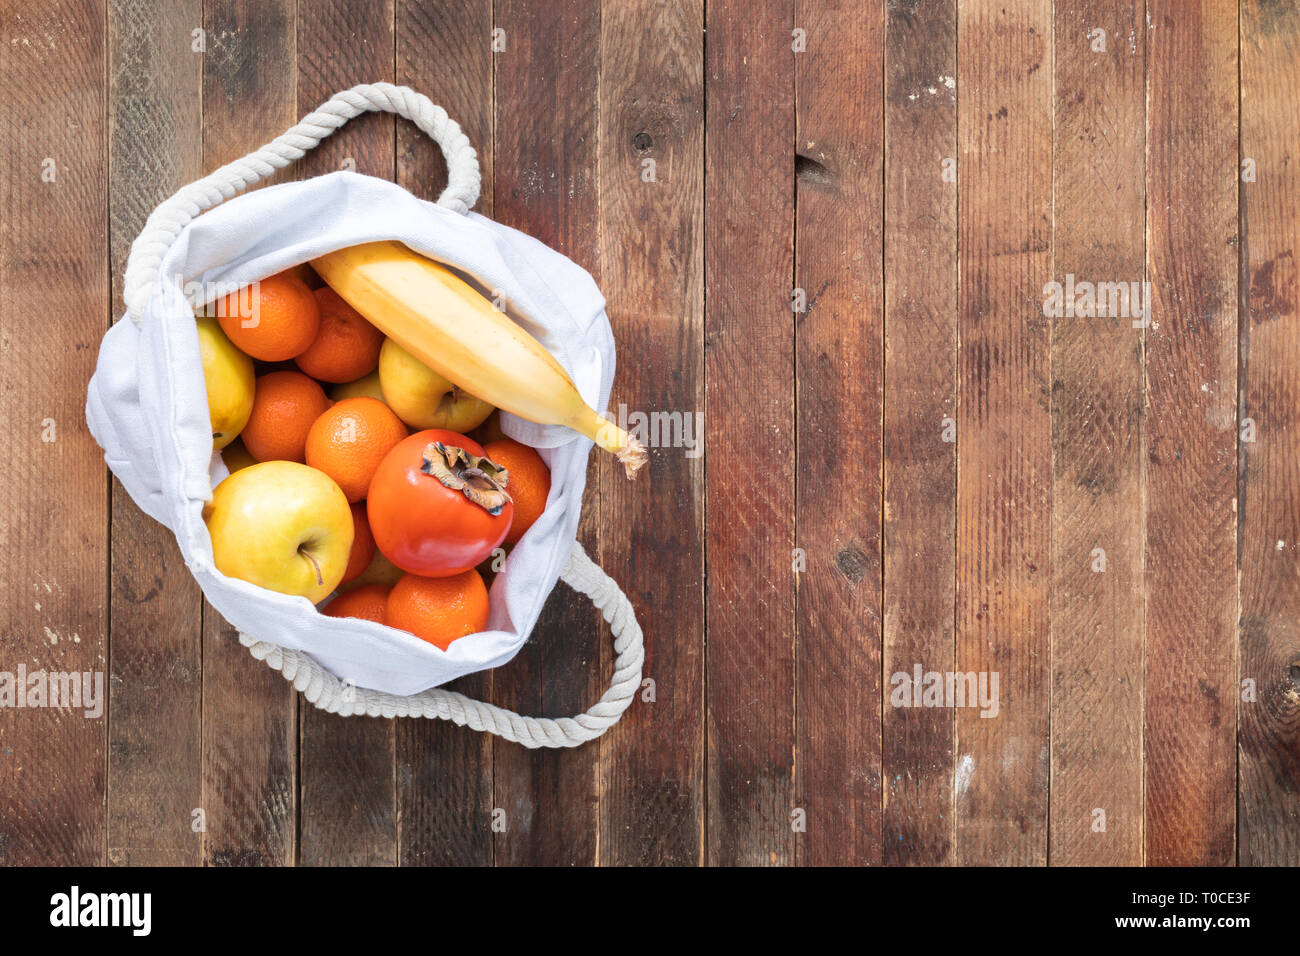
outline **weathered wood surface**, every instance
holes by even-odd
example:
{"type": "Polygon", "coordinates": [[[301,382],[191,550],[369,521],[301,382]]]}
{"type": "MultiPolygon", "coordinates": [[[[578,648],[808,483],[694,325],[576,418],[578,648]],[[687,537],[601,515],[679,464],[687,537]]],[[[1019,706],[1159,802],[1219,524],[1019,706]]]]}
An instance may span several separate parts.
{"type": "MultiPolygon", "coordinates": [[[[703,534],[704,274],[703,270],[704,142],[703,1],[672,4],[640,0],[606,5],[602,9],[599,138],[599,213],[601,284],[619,328],[620,363],[610,405],[633,410],[679,412],[695,446],[654,450],[654,482],[627,482],[612,461],[600,462],[602,564],[641,609],[661,602],[674,610],[642,621],[656,636],[647,649],[643,692],[619,725],[603,739],[599,766],[600,863],[618,865],[650,862],[681,865],[699,863],[704,849],[704,553],[699,544],[703,534]]],[[[614,654],[610,641],[603,640],[600,673],[609,674],[614,654]]]]}
{"type": "MultiPolygon", "coordinates": [[[[1176,3],[1154,0],[1147,5],[1147,271],[1152,290],[1152,322],[1146,338],[1146,527],[1145,860],[1152,864],[1226,865],[1235,859],[1236,730],[1239,710],[1237,636],[1238,284],[1237,11],[1218,2],[1176,3]]],[[[1269,494],[1289,493],[1275,484],[1269,494]]]]}
{"type": "MultiPolygon", "coordinates": [[[[109,681],[113,705],[109,734],[107,806],[109,862],[116,865],[194,865],[202,860],[203,832],[195,827],[194,810],[202,808],[202,598],[167,529],[141,512],[115,478],[111,496],[110,629],[109,681]]],[[[204,172],[202,133],[203,56],[182,40],[202,21],[201,2],[171,4],[160,17],[153,3],[124,0],[108,4],[109,221],[113,319],[122,314],[121,285],[129,247],[155,205],[204,172]]]]}
{"type": "Polygon", "coordinates": [[[958,13],[958,291],[956,671],[967,673],[998,675],[998,713],[970,707],[957,709],[954,784],[955,863],[1046,863],[1049,772],[1049,603],[1051,520],[1050,324],[1042,310],[1042,290],[1050,275],[1052,188],[1052,8],[1047,1],[962,3],[958,13]]]}
{"type": "Polygon", "coordinates": [[[4,105],[0,152],[5,172],[0,246],[0,437],[10,461],[0,472],[0,586],[5,596],[0,616],[5,672],[10,675],[7,707],[0,711],[0,863],[15,865],[48,863],[99,864],[107,861],[106,779],[107,706],[95,717],[88,708],[14,708],[19,691],[30,704],[49,700],[30,686],[14,687],[22,674],[43,692],[46,674],[94,675],[106,696],[110,624],[109,565],[109,484],[102,457],[84,421],[85,384],[94,370],[98,341],[109,324],[108,225],[104,189],[108,174],[106,7],[102,0],[64,0],[56,3],[14,2],[0,8],[0,100],[4,105]]]}
{"type": "MultiPolygon", "coordinates": [[[[45,669],[101,674],[109,702],[99,718],[68,709],[0,707],[0,863],[244,864],[1300,864],[1300,410],[1296,248],[1300,184],[1291,156],[1299,119],[1300,14],[1287,4],[1101,0],[832,2],[495,2],[287,0],[64,0],[0,10],[0,123],[5,215],[0,221],[0,435],[12,459],[0,478],[0,677],[45,669]],[[661,436],[644,479],[628,484],[604,456],[592,458],[580,540],[630,594],[646,632],[646,684],[622,723],[599,742],[570,752],[527,751],[451,725],[326,717],[250,656],[198,592],[172,542],[107,475],[82,413],[100,336],[117,315],[128,246],[152,207],[182,184],[264,143],[338,88],[375,79],[410,84],[445,106],[477,145],[484,175],[479,211],[537,237],[587,267],[603,288],[620,352],[611,410],[672,413],[703,432],[661,436]],[[999,674],[996,717],[972,707],[899,706],[915,672],[999,674]],[[1050,283],[1137,283],[1127,314],[1051,308],[1050,283]]],[[[613,655],[603,621],[559,586],[527,648],[505,668],[459,681],[456,689],[534,714],[573,714],[603,692],[613,655]]],[[[354,165],[433,200],[446,178],[438,151],[404,120],[368,115],[273,182],[354,165]]]]}
{"type": "MultiPolygon", "coordinates": [[[[957,186],[956,3],[952,0],[930,0],[910,6],[890,6],[886,28],[884,146],[884,347],[883,600],[883,693],[893,692],[893,674],[912,674],[915,668],[950,671],[955,662],[956,390],[957,326],[957,186]]],[[[882,707],[883,854],[887,864],[938,865],[952,862],[954,813],[953,714],[949,709],[882,707]]]]}
{"type": "Polygon", "coordinates": [[[1295,75],[1300,66],[1300,10],[1254,0],[1241,4],[1241,154],[1250,172],[1240,186],[1241,298],[1239,353],[1241,417],[1255,423],[1254,440],[1240,442],[1240,584],[1239,677],[1254,683],[1254,700],[1239,704],[1237,834],[1239,863],[1250,865],[1295,865],[1300,858],[1300,623],[1300,395],[1296,384],[1300,358],[1300,306],[1297,299],[1295,243],[1300,216],[1300,174],[1291,159],[1295,138],[1289,133],[1300,127],[1300,99],[1278,78],[1295,75]]]}
{"type": "Polygon", "coordinates": [[[706,57],[705,270],[705,420],[708,427],[705,475],[708,793],[705,806],[727,809],[708,818],[706,861],[715,864],[787,864],[794,863],[796,652],[795,592],[800,544],[796,527],[796,408],[794,280],[796,137],[794,66],[788,3],[726,1],[708,3],[706,57]]]}
{"type": "MultiPolygon", "coordinates": [[[[1147,331],[1128,314],[1063,317],[1053,323],[1051,348],[1053,483],[1052,513],[1051,694],[1052,765],[1050,854],[1053,865],[1134,865],[1142,860],[1143,566],[1143,497],[1141,445],[1143,410],[1143,346],[1147,331]]],[[[1069,274],[1079,281],[1141,282],[1144,276],[1145,28],[1140,9],[1126,3],[1082,1],[1055,5],[1055,139],[1053,155],[1053,280],[1063,283],[1069,274]],[[1097,51],[1103,38],[1091,30],[1105,28],[1105,53],[1097,51]]]]}
{"type": "Polygon", "coordinates": [[[795,861],[812,865],[877,864],[881,861],[881,689],[883,324],[883,105],[884,11],[879,7],[848,1],[834,3],[800,2],[794,20],[812,41],[807,50],[795,54],[796,199],[794,285],[807,296],[803,311],[795,311],[795,541],[807,557],[796,591],[795,806],[806,815],[806,829],[797,836],[795,861]]]}

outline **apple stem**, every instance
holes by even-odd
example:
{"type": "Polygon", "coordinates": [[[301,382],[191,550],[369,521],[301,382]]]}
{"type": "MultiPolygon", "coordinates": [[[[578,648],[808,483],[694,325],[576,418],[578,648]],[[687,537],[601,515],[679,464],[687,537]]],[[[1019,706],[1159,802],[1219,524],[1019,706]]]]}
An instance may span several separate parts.
{"type": "Polygon", "coordinates": [[[323,577],[319,563],[307,552],[300,547],[299,552],[312,566],[315,572],[318,585],[323,586],[323,577]]]}

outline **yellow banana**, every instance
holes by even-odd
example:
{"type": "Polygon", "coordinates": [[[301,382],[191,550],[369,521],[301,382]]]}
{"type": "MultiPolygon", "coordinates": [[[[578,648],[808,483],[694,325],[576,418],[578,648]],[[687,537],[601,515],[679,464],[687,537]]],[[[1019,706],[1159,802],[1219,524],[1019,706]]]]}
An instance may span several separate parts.
{"type": "Polygon", "coordinates": [[[566,425],[591,439],[602,448],[615,454],[631,478],[646,460],[646,451],[637,440],[585,404],[568,373],[538,341],[449,269],[392,240],[347,247],[312,260],[312,266],[331,288],[380,330],[455,385],[493,405],[536,423],[566,425]]]}

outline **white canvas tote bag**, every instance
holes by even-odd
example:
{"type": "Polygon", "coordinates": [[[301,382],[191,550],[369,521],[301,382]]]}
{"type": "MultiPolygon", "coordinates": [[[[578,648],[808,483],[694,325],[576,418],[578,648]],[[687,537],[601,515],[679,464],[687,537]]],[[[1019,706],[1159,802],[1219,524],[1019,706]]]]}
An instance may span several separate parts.
{"type": "Polygon", "coordinates": [[[174,532],[183,558],[210,602],[236,629],[253,655],[281,673],[315,705],[334,713],[443,718],[530,746],[573,746],[598,736],[621,716],[641,683],[642,634],[627,598],[575,542],[591,440],[561,426],[542,426],[502,412],[502,429],[511,437],[536,447],[551,470],[552,484],[545,511],[514,548],[491,586],[488,630],[456,640],[445,651],[404,632],[365,620],[322,616],[306,598],[276,593],[217,572],[202,508],[227,472],[219,453],[214,454],[194,311],[212,297],[204,291],[242,286],[341,247],[390,238],[463,271],[510,302],[510,314],[546,347],[571,375],[584,400],[598,411],[607,407],[615,368],[614,343],[602,296],[588,272],[538,241],[469,211],[478,198],[480,180],[477,156],[457,124],[440,108],[409,88],[372,83],[339,94],[267,146],[184,188],[153,211],[130,253],[123,285],[127,314],[106,333],[88,393],[87,421],[110,467],[140,508],[174,532]],[[527,638],[558,578],[593,601],[611,625],[617,654],[611,686],[590,712],[562,719],[524,717],[437,687],[454,678],[500,665],[515,656],[527,638]],[[450,179],[437,204],[423,201],[387,181],[345,171],[270,187],[231,199],[238,192],[298,158],[348,120],[370,109],[392,112],[411,120],[442,147],[450,179]]]}

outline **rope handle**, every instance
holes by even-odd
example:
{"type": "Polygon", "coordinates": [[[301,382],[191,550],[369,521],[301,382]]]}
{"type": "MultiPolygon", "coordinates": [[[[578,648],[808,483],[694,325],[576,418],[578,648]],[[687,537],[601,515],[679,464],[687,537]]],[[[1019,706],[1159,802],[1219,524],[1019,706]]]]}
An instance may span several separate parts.
{"type": "Polygon", "coordinates": [[[138,326],[163,257],[184,227],[202,213],[298,159],[354,117],[368,111],[385,111],[407,118],[440,146],[448,167],[448,183],[436,203],[464,215],[479,198],[481,175],[476,154],[459,125],[439,106],[409,87],[377,83],[361,84],[337,94],[284,133],[257,150],[184,187],[154,209],[131,248],[124,275],[124,297],[130,319],[138,326]]]}
{"type": "Polygon", "coordinates": [[[600,736],[621,718],[640,686],[644,659],[643,635],[629,600],[613,580],[590,559],[580,543],[576,543],[560,579],[576,591],[589,597],[610,625],[616,654],[611,682],[601,699],[585,713],[560,719],[529,717],[437,687],[408,697],[357,687],[339,679],[306,654],[240,634],[240,641],[257,658],[279,672],[317,708],[345,716],[419,717],[450,720],[457,725],[491,733],[531,749],[574,747],[600,736]]]}

